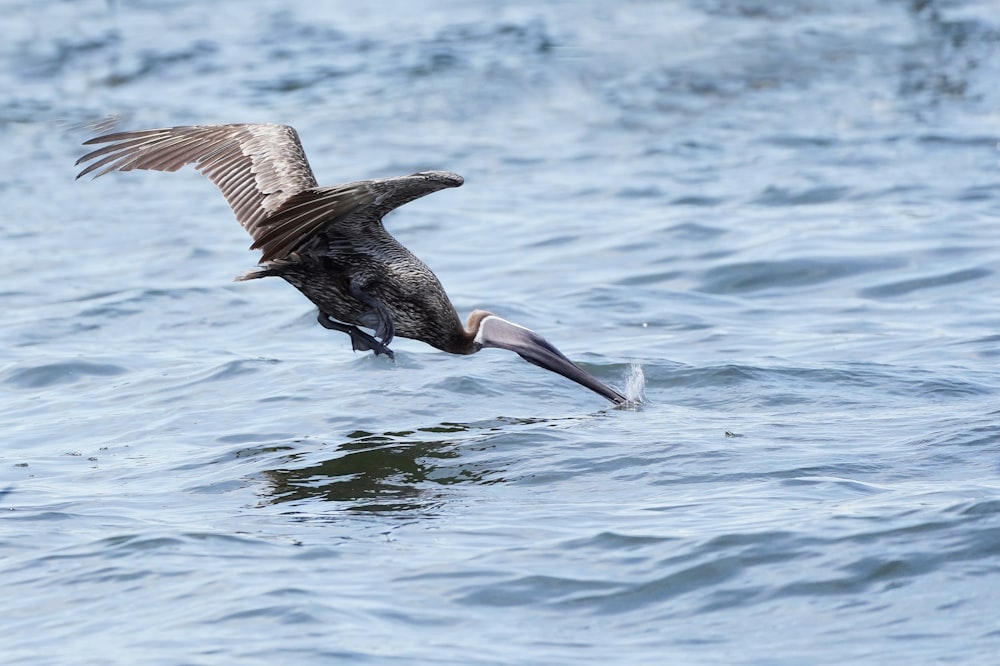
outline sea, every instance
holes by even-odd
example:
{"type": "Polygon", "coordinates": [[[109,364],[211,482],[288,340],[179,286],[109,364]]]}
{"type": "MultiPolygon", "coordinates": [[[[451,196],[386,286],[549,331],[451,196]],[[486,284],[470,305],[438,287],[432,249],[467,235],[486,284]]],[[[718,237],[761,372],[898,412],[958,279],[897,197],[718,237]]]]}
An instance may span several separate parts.
{"type": "Polygon", "coordinates": [[[253,665],[257,664],[602,665],[998,664],[1000,657],[1000,4],[995,0],[558,0],[311,2],[286,0],[6,0],[0,44],[0,306],[0,660],[6,665],[253,665]],[[501,349],[460,357],[397,337],[394,359],[353,351],[347,335],[318,326],[314,306],[280,278],[233,282],[261,258],[212,183],[192,168],[76,178],[84,141],[104,131],[234,122],[280,123],[295,127],[321,185],[440,169],[462,174],[465,184],[406,205],[385,217],[385,228],[435,271],[461,316],[482,308],[540,333],[590,373],[634,399],[625,408],[501,349]]]}

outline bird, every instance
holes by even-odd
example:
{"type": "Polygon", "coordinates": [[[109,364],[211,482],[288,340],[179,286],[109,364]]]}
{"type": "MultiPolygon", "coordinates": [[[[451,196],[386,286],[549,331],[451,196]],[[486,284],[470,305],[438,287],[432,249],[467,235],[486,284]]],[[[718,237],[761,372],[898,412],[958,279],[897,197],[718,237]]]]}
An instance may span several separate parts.
{"type": "Polygon", "coordinates": [[[436,275],[386,230],[381,219],[396,208],[431,193],[463,185],[463,177],[446,171],[423,171],[404,176],[319,186],[295,129],[289,125],[236,123],[193,125],[108,133],[84,141],[85,146],[101,145],[82,156],[75,165],[86,165],[76,178],[92,175],[93,179],[114,171],[149,170],[174,172],[191,163],[219,189],[253,242],[249,249],[262,251],[258,267],[235,279],[246,280],[277,276],[291,284],[318,308],[317,320],[324,328],[349,334],[353,349],[395,358],[389,345],[396,336],[419,340],[446,353],[468,355],[489,347],[513,351],[528,362],[568,378],[622,407],[629,399],[576,365],[538,333],[484,310],[472,310],[464,326],[436,275]]]}

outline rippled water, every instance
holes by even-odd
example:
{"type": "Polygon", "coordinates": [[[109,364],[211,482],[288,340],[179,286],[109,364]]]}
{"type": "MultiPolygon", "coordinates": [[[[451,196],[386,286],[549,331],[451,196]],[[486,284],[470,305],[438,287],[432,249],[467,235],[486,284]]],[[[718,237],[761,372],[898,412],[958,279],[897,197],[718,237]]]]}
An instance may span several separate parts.
{"type": "Polygon", "coordinates": [[[994,663],[1000,650],[1000,223],[1000,11],[991,0],[837,2],[724,0],[496,3],[70,2],[8,2],[0,54],[0,178],[4,316],[0,331],[3,662],[13,664],[451,663],[644,664],[994,663]],[[386,219],[393,233],[436,271],[461,313],[484,307],[541,332],[601,379],[646,399],[640,410],[611,410],[599,396],[499,351],[458,358],[398,339],[396,362],[351,352],[347,337],[320,328],[306,300],[281,281],[230,282],[257,260],[222,198],[198,173],[129,173],[73,182],[86,126],[112,113],[126,129],[204,122],[267,121],[296,125],[322,184],[437,168],[461,172],[467,184],[411,204],[386,219]]]}

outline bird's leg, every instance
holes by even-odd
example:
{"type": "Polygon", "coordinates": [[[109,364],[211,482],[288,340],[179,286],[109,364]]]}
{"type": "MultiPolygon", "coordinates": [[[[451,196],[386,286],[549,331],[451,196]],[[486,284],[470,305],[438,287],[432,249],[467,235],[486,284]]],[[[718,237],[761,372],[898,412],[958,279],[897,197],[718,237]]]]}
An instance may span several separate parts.
{"type": "Polygon", "coordinates": [[[394,352],[385,345],[369,334],[352,325],[344,324],[331,319],[328,315],[320,311],[317,319],[320,324],[327,329],[340,331],[349,334],[352,342],[352,346],[355,351],[363,351],[372,350],[376,356],[382,354],[387,355],[390,359],[394,359],[394,352]]]}
{"type": "Polygon", "coordinates": [[[381,339],[383,346],[391,343],[395,333],[394,325],[390,311],[382,301],[367,293],[363,284],[358,280],[352,280],[349,286],[350,294],[363,304],[369,306],[370,310],[362,313],[357,319],[361,324],[374,330],[377,337],[381,339]]]}

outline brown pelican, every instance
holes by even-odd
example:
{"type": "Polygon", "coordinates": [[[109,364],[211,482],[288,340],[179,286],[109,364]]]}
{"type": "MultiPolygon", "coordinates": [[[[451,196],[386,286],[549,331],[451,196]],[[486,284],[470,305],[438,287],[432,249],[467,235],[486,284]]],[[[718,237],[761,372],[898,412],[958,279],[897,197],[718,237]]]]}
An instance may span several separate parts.
{"type": "Polygon", "coordinates": [[[319,310],[318,320],[324,327],[349,334],[354,349],[394,357],[388,346],[395,336],[417,339],[448,353],[471,354],[489,346],[514,351],[527,361],[575,381],[620,406],[628,400],[577,366],[537,333],[482,310],[472,311],[464,327],[442,286],[433,272],[386,231],[381,218],[397,207],[438,190],[463,185],[463,177],[444,171],[426,171],[400,177],[369,180],[319,187],[294,128],[275,124],[227,124],[187,126],[106,134],[86,141],[84,145],[107,144],[78,159],[77,165],[90,162],[77,177],[138,169],[174,172],[189,163],[214,182],[253,241],[250,249],[262,249],[261,267],[236,279],[245,280],[277,275],[298,288],[319,310]],[[358,326],[374,330],[374,335],[362,331],[358,326]]]}

